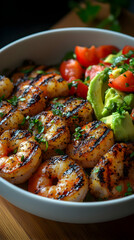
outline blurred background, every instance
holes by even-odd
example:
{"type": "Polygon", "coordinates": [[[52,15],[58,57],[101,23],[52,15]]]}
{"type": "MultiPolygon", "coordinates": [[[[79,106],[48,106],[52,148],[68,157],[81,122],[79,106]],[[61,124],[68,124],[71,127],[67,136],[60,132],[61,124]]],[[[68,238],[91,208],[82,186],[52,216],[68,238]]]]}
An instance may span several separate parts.
{"type": "Polygon", "coordinates": [[[59,20],[70,10],[68,4],[68,0],[64,0],[61,5],[61,1],[47,0],[42,1],[40,0],[36,1],[22,0],[24,1],[6,0],[0,0],[0,48],[9,43],[17,39],[35,32],[43,31],[48,29],[59,20]]]}
{"type": "MultiPolygon", "coordinates": [[[[47,0],[41,1],[43,0],[33,1],[25,0],[21,1],[9,0],[0,0],[0,48],[15,40],[28,35],[34,33],[41,31],[47,30],[53,26],[67,14],[72,10],[78,13],[80,9],[79,17],[81,17],[81,11],[79,5],[82,0],[66,0],[62,1],[47,0]]],[[[101,2],[104,5],[110,5],[111,9],[114,13],[108,13],[110,17],[113,16],[113,30],[117,30],[121,27],[118,23],[118,19],[120,14],[120,5],[122,9],[127,9],[130,13],[134,13],[134,0],[100,0],[96,1],[92,0],[83,0],[84,4],[84,15],[82,10],[82,16],[81,20],[87,27],[89,23],[87,18],[87,23],[85,20],[86,14],[90,15],[92,20],[97,18],[98,14],[97,9],[96,10],[91,6],[90,2],[97,4],[101,2]]],[[[105,20],[101,27],[104,28],[108,26],[104,26],[106,21],[105,20]]],[[[122,15],[123,25],[126,20],[122,15]]],[[[96,27],[98,23],[95,22],[94,26],[96,27]]],[[[112,18],[109,18],[107,21],[111,21],[112,18]]],[[[131,25],[133,26],[133,21],[131,25]]],[[[132,35],[134,34],[133,31],[132,35]]],[[[108,11],[110,10],[105,10],[108,11]]],[[[127,25],[126,28],[127,30],[127,25]]]]}

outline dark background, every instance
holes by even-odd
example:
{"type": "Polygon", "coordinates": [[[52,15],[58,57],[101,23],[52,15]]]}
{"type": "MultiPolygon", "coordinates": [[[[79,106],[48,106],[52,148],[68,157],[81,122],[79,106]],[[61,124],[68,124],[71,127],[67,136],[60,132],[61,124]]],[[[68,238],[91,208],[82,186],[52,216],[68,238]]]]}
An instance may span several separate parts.
{"type": "MultiPolygon", "coordinates": [[[[0,48],[15,40],[28,35],[34,33],[42,31],[47,30],[65,15],[70,11],[69,4],[69,0],[64,0],[60,1],[56,0],[36,0],[32,1],[26,0],[22,0],[18,1],[14,0],[0,0],[0,48]]],[[[134,13],[134,0],[131,0],[129,10],[134,13]]],[[[80,0],[76,1],[80,2],[80,0]]]]}
{"type": "Polygon", "coordinates": [[[26,0],[21,1],[7,0],[0,0],[0,48],[11,42],[27,35],[41,31],[47,30],[59,20],[66,14],[70,11],[70,9],[68,5],[69,0],[64,0],[60,1],[56,0],[43,0],[45,1],[37,0],[32,1],[26,0]]]}

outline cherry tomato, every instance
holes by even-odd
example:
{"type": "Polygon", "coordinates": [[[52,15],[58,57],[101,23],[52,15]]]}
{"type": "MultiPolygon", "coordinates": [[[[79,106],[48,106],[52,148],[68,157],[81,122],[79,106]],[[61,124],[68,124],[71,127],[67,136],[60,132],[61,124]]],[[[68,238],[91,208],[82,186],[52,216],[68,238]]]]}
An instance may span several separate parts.
{"type": "Polygon", "coordinates": [[[133,108],[131,113],[131,117],[134,122],[134,108],[133,108]]]}
{"type": "Polygon", "coordinates": [[[87,68],[85,72],[85,78],[88,78],[89,76],[89,80],[92,80],[96,75],[98,73],[104,70],[105,68],[105,66],[98,65],[93,65],[91,68],[87,68]]]}
{"type": "Polygon", "coordinates": [[[85,99],[87,98],[88,86],[82,82],[79,82],[77,88],[77,93],[76,91],[77,96],[85,99]]]}
{"type": "Polygon", "coordinates": [[[116,78],[115,79],[111,79],[110,77],[109,84],[107,84],[111,87],[112,87],[120,91],[129,92],[134,92],[134,77],[133,73],[129,70],[128,70],[116,78]]]}
{"type": "Polygon", "coordinates": [[[82,66],[87,67],[91,65],[97,64],[99,63],[99,59],[97,55],[95,46],[91,46],[90,48],[78,46],[77,47],[76,45],[75,50],[76,57],[79,62],[82,66]]]}
{"type": "Polygon", "coordinates": [[[99,59],[104,58],[106,58],[109,54],[113,54],[114,53],[119,52],[119,48],[115,47],[117,46],[109,45],[103,45],[98,47],[97,47],[96,51],[99,58],[99,59]]]}
{"type": "Polygon", "coordinates": [[[73,84],[72,85],[70,88],[69,95],[71,95],[71,96],[75,94],[79,97],[86,99],[87,98],[88,86],[81,81],[82,80],[77,80],[72,77],[73,78],[70,78],[68,82],[73,84]]]}
{"type": "MultiPolygon", "coordinates": [[[[122,51],[122,55],[123,53],[124,55],[128,53],[130,50],[134,51],[134,47],[132,46],[127,45],[125,46],[124,47],[122,51]]],[[[130,59],[128,59],[124,62],[128,64],[129,64],[130,59]]],[[[133,55],[130,57],[134,57],[134,53],[133,55]]]]}
{"type": "Polygon", "coordinates": [[[71,77],[75,77],[75,79],[80,79],[82,77],[83,71],[83,70],[80,64],[77,60],[73,59],[68,59],[70,60],[64,61],[62,62],[60,66],[60,72],[62,76],[65,80],[69,80],[70,78],[71,77]]]}
{"type": "Polygon", "coordinates": [[[130,50],[134,51],[134,47],[132,46],[127,45],[123,47],[125,48],[122,49],[122,54],[124,54],[124,55],[128,53],[130,50]]]}

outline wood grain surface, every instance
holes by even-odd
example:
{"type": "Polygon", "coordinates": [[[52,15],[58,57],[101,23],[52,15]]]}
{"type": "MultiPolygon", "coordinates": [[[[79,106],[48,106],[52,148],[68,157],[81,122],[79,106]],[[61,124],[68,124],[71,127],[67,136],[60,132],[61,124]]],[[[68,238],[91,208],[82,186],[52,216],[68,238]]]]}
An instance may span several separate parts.
{"type": "MultiPolygon", "coordinates": [[[[93,240],[126,240],[133,239],[134,233],[134,215],[114,221],[104,223],[90,224],[76,224],[62,223],[48,220],[35,216],[24,211],[14,206],[0,196],[0,240],[61,240],[88,240],[86,239],[93,240]]],[[[70,27],[81,27],[85,26],[74,12],[70,12],[70,13],[63,18],[63,19],[53,26],[53,28],[70,27]]],[[[123,32],[134,36],[134,30],[133,26],[134,20],[134,15],[130,13],[125,11],[125,18],[122,19],[122,26],[123,32]]],[[[99,18],[103,16],[107,9],[103,8],[99,18]]]]}

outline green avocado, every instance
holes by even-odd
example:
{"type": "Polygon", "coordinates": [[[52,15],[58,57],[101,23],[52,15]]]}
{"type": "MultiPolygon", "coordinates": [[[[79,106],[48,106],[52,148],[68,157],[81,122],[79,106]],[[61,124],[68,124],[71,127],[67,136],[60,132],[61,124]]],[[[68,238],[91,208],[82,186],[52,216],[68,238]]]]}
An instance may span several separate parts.
{"type": "MultiPolygon", "coordinates": [[[[114,131],[115,139],[118,141],[134,141],[134,124],[130,115],[131,112],[134,107],[134,94],[132,93],[127,93],[121,92],[115,89],[111,88],[108,87],[109,71],[111,71],[110,68],[106,68],[105,70],[97,74],[92,80],[89,85],[88,90],[87,98],[88,100],[91,104],[94,110],[95,115],[97,120],[100,120],[104,122],[114,131]]],[[[120,73],[121,69],[117,69],[119,70],[111,73],[116,75],[117,77],[120,73]]]]}
{"type": "Polygon", "coordinates": [[[111,113],[119,110],[122,108],[122,110],[132,110],[130,109],[134,107],[134,94],[131,93],[126,95],[125,93],[118,91],[112,88],[109,88],[106,92],[105,96],[104,107],[102,111],[102,117],[109,116],[107,115],[113,114],[111,113]]]}
{"type": "Polygon", "coordinates": [[[104,106],[104,100],[105,92],[108,88],[108,78],[109,78],[108,74],[109,68],[106,68],[105,70],[97,74],[92,80],[89,85],[88,90],[87,99],[91,104],[94,110],[95,115],[98,120],[102,117],[102,113],[104,106]]]}
{"type": "Polygon", "coordinates": [[[110,115],[101,119],[101,121],[105,123],[113,130],[115,138],[115,140],[120,141],[134,141],[134,126],[131,116],[130,118],[130,114],[127,111],[123,114],[121,114],[117,112],[114,112],[110,115]]]}
{"type": "Polygon", "coordinates": [[[113,64],[113,63],[115,59],[116,58],[122,55],[122,50],[120,51],[116,54],[111,54],[106,57],[104,61],[105,62],[113,64]]]}

